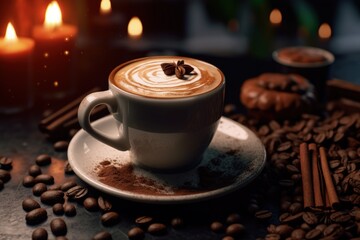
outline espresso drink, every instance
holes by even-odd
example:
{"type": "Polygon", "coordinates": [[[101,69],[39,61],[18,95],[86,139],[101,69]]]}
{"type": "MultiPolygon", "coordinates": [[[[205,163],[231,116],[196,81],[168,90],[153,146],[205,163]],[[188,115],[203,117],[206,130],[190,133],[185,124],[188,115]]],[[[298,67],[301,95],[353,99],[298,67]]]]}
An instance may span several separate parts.
{"type": "Polygon", "coordinates": [[[224,79],[222,73],[214,66],[198,60],[182,57],[176,57],[160,56],[140,59],[130,62],[125,65],[120,66],[118,71],[114,75],[112,80],[115,85],[124,91],[143,96],[153,98],[180,98],[198,95],[208,92],[220,86],[224,79]],[[161,64],[166,63],[173,64],[174,68],[176,66],[177,62],[183,60],[185,64],[190,66],[194,69],[190,73],[186,74],[181,78],[178,78],[176,74],[166,75],[161,66],[161,64]]]}

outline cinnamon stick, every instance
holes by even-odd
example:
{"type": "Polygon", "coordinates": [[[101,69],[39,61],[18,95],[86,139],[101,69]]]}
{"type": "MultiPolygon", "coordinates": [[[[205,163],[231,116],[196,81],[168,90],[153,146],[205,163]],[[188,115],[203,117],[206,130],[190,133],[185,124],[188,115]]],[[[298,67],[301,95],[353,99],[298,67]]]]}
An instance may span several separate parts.
{"type": "Polygon", "coordinates": [[[304,208],[314,207],[314,196],[311,170],[311,166],[309,156],[307,143],[301,143],[300,146],[300,160],[301,170],[302,180],[303,190],[304,208]]]}
{"type": "Polygon", "coordinates": [[[328,195],[330,204],[333,208],[335,208],[339,205],[339,201],[335,187],[333,183],[333,182],[327,158],[325,149],[324,147],[320,147],[320,154],[321,166],[323,174],[326,187],[326,191],[328,195]]]}
{"type": "MultiPolygon", "coordinates": [[[[62,120],[57,122],[57,124],[61,124],[60,123],[69,119],[72,117],[77,117],[77,109],[76,112],[74,110],[75,108],[76,110],[84,97],[91,93],[95,91],[99,91],[100,89],[96,87],[83,94],[55,112],[47,117],[41,120],[39,124],[39,127],[41,131],[47,132],[47,126],[58,120],[60,118],[62,118],[62,120]],[[64,117],[63,117],[66,113],[67,115],[68,116],[64,117]]],[[[54,123],[51,128],[52,128],[57,125],[55,124],[54,123]]]]}
{"type": "Polygon", "coordinates": [[[311,151],[312,171],[313,186],[314,196],[315,207],[324,207],[323,191],[322,186],[322,176],[321,169],[319,169],[318,151],[315,143],[311,143],[310,145],[309,143],[309,150],[311,151]]]}

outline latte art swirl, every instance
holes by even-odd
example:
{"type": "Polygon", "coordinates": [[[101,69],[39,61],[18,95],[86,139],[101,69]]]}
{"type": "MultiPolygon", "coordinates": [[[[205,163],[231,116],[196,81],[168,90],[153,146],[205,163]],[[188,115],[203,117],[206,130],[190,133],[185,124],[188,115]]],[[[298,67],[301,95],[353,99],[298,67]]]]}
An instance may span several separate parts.
{"type": "Polygon", "coordinates": [[[220,85],[223,80],[223,77],[220,71],[215,67],[204,62],[189,58],[180,58],[185,60],[185,63],[191,65],[194,69],[190,74],[186,74],[183,79],[179,79],[174,75],[168,76],[162,71],[161,64],[165,62],[174,63],[180,59],[173,57],[152,57],[139,60],[131,63],[121,68],[116,72],[113,80],[116,86],[128,92],[148,97],[161,98],[176,98],[197,95],[210,91],[220,85]]]}

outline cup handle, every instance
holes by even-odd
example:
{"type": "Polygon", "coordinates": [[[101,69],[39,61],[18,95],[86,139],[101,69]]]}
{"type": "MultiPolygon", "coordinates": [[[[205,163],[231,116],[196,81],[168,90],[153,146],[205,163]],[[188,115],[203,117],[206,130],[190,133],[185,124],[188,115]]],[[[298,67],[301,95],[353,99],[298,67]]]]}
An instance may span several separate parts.
{"type": "Polygon", "coordinates": [[[88,95],[84,98],[80,104],[78,111],[78,116],[79,122],[81,127],[92,136],[102,142],[110,146],[122,151],[126,151],[130,148],[128,136],[127,117],[123,115],[126,113],[124,106],[118,106],[117,102],[113,94],[110,90],[105,91],[92,93],[88,95]],[[122,123],[119,127],[118,135],[114,137],[115,136],[110,136],[92,127],[90,120],[90,116],[91,112],[96,106],[102,104],[106,104],[111,114],[118,114],[122,119],[122,123]]]}

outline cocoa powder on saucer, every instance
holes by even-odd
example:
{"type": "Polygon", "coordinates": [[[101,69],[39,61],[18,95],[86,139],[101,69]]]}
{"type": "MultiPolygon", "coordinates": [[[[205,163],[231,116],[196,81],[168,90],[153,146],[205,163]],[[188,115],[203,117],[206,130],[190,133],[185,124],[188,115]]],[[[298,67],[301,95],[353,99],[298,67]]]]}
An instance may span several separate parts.
{"type": "MultiPolygon", "coordinates": [[[[104,160],[96,166],[95,170],[98,177],[101,182],[109,186],[129,192],[148,195],[186,195],[199,193],[215,189],[229,185],[235,181],[235,176],[230,174],[230,175],[222,171],[214,169],[209,166],[200,166],[195,170],[198,181],[196,185],[190,180],[179,185],[175,185],[164,182],[160,179],[157,179],[158,175],[156,174],[150,174],[150,177],[142,173],[145,171],[130,163],[121,164],[117,164],[115,160],[104,160]]],[[[215,162],[209,161],[215,164],[215,162]]]]}

